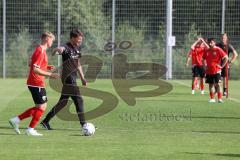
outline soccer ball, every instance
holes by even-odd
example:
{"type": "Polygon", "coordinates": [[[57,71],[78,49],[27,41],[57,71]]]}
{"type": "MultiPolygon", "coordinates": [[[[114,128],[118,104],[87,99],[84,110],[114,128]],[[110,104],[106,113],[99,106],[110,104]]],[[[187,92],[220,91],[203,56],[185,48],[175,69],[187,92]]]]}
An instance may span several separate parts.
{"type": "Polygon", "coordinates": [[[85,123],[82,128],[82,131],[85,136],[90,136],[94,134],[95,132],[95,126],[91,123],[85,123]]]}

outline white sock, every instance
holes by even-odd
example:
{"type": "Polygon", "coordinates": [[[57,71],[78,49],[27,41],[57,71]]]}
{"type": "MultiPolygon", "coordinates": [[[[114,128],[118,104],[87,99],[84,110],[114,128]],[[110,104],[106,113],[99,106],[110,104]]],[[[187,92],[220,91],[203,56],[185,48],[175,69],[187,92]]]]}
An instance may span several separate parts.
{"type": "Polygon", "coordinates": [[[13,121],[13,122],[18,124],[19,122],[20,124],[20,120],[18,116],[15,117],[10,120],[13,121]]]}
{"type": "Polygon", "coordinates": [[[28,130],[30,131],[34,130],[34,128],[28,127],[27,131],[28,130]]]}

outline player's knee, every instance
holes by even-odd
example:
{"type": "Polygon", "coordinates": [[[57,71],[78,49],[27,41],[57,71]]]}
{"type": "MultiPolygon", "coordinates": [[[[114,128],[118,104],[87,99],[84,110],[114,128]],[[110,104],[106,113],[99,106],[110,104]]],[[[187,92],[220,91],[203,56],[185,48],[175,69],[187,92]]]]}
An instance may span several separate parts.
{"type": "Polygon", "coordinates": [[[45,104],[36,105],[36,107],[37,107],[43,111],[45,111],[47,107],[47,103],[43,103],[45,104]]]}

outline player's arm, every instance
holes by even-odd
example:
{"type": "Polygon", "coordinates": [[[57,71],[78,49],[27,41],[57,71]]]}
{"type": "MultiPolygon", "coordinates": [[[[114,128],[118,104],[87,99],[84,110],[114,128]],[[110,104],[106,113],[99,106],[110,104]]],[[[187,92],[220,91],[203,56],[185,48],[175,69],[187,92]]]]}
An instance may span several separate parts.
{"type": "Polygon", "coordinates": [[[220,48],[218,48],[218,51],[222,58],[221,57],[222,61],[222,62],[221,66],[219,63],[217,66],[222,69],[223,68],[224,68],[228,61],[228,55],[220,48]]]}
{"type": "Polygon", "coordinates": [[[40,67],[43,61],[42,50],[43,49],[37,48],[33,54],[31,60],[32,60],[31,64],[33,68],[33,72],[42,76],[46,76],[54,78],[59,78],[59,75],[55,73],[48,72],[41,69],[40,67]]]}
{"type": "Polygon", "coordinates": [[[201,38],[197,38],[199,39],[193,43],[191,47],[192,50],[194,50],[196,45],[199,44],[197,43],[201,41],[201,38]]]}
{"type": "Polygon", "coordinates": [[[83,71],[82,66],[79,58],[78,60],[78,68],[77,68],[80,78],[82,82],[83,87],[84,86],[87,86],[87,82],[84,76],[84,75],[83,71]]]}
{"type": "Polygon", "coordinates": [[[64,50],[65,52],[65,47],[61,46],[54,48],[52,52],[52,56],[56,55],[60,55],[63,54],[64,50]]]}
{"type": "Polygon", "coordinates": [[[229,59],[229,63],[231,63],[235,61],[238,55],[237,51],[235,49],[232,45],[229,45],[229,46],[231,49],[233,53],[233,55],[231,59],[230,61],[229,59]]]}
{"type": "Polygon", "coordinates": [[[191,50],[187,56],[186,63],[185,64],[187,68],[189,65],[189,63],[191,59],[191,50]]]}
{"type": "Polygon", "coordinates": [[[228,61],[228,56],[226,54],[222,59],[222,65],[220,65],[221,70],[223,68],[224,68],[228,61]]]}
{"type": "Polygon", "coordinates": [[[38,74],[42,76],[46,76],[54,78],[59,78],[60,77],[57,73],[53,73],[45,71],[41,69],[37,66],[33,66],[33,69],[34,73],[38,74]]]}
{"type": "Polygon", "coordinates": [[[206,48],[207,49],[209,49],[210,48],[208,44],[207,44],[203,38],[200,38],[202,42],[206,48]]]}

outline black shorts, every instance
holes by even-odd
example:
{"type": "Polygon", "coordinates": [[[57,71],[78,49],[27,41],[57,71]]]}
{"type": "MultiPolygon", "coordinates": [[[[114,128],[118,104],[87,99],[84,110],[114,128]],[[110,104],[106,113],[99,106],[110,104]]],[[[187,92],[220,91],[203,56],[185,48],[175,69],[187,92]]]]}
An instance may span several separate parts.
{"type": "MultiPolygon", "coordinates": [[[[226,65],[223,69],[222,67],[221,74],[221,76],[224,77],[226,77],[226,65]]],[[[230,74],[230,68],[228,68],[228,78],[230,74]]]]}
{"type": "Polygon", "coordinates": [[[196,65],[192,67],[192,69],[193,77],[197,77],[204,78],[205,76],[205,72],[203,66],[198,66],[196,65]]]}
{"type": "Polygon", "coordinates": [[[31,93],[33,100],[36,105],[40,105],[45,103],[49,100],[47,100],[46,92],[45,88],[34,87],[28,86],[29,89],[31,93]]]}
{"type": "Polygon", "coordinates": [[[221,81],[221,74],[219,73],[211,75],[209,75],[207,73],[206,78],[206,83],[213,84],[220,83],[221,81]]]}

